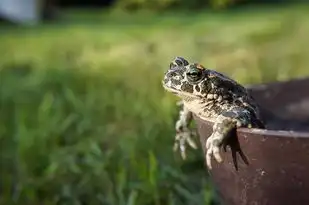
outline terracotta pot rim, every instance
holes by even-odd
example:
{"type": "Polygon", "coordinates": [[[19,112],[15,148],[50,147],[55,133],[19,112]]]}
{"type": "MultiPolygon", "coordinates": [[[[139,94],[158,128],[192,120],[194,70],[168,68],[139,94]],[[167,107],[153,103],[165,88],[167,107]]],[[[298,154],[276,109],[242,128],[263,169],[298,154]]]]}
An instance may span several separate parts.
{"type": "MultiPolygon", "coordinates": [[[[264,129],[250,128],[239,128],[238,127],[237,132],[238,137],[240,134],[245,135],[251,138],[253,133],[255,135],[252,137],[256,137],[256,135],[263,137],[267,136],[268,137],[281,137],[300,138],[308,138],[309,141],[309,132],[293,130],[289,131],[285,130],[264,129]]],[[[214,124],[213,123],[203,120],[203,123],[210,125],[214,124]]],[[[194,117],[198,118],[197,116],[194,117]]]]}
{"type": "Polygon", "coordinates": [[[301,138],[308,138],[309,141],[309,132],[299,131],[295,131],[277,130],[262,129],[250,128],[252,129],[246,128],[240,128],[238,129],[237,130],[237,134],[240,135],[238,134],[248,135],[248,137],[252,134],[264,136],[271,137],[284,137],[301,138]]]}

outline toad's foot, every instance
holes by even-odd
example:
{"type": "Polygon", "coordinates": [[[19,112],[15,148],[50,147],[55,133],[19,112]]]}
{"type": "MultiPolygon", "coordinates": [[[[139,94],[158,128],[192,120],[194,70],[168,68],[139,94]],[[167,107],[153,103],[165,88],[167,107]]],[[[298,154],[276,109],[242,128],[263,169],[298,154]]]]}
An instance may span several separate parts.
{"type": "Polygon", "coordinates": [[[196,132],[192,130],[186,128],[182,131],[177,132],[176,136],[175,137],[174,150],[175,152],[179,150],[177,149],[180,149],[181,158],[186,159],[186,155],[187,143],[191,148],[196,149],[197,149],[196,143],[194,142],[193,137],[196,136],[196,132]]]}
{"type": "Polygon", "coordinates": [[[211,169],[212,169],[211,161],[211,157],[214,156],[215,160],[219,163],[220,163],[223,161],[221,156],[220,155],[220,150],[222,142],[225,137],[221,134],[216,132],[217,133],[214,133],[207,139],[206,144],[206,163],[208,168],[211,169]]]}
{"type": "Polygon", "coordinates": [[[184,160],[186,157],[186,151],[187,143],[192,149],[197,149],[197,147],[193,139],[194,136],[196,136],[196,131],[191,130],[189,127],[190,123],[192,120],[192,112],[191,112],[184,106],[182,102],[178,102],[177,104],[181,107],[181,109],[179,113],[179,118],[175,126],[176,133],[174,147],[174,151],[176,152],[179,148],[180,150],[181,156],[184,160]]]}
{"type": "Polygon", "coordinates": [[[220,148],[226,144],[227,140],[227,139],[230,135],[232,130],[237,128],[238,127],[246,127],[251,128],[252,126],[256,127],[257,126],[255,121],[253,121],[250,117],[250,113],[246,110],[240,107],[234,107],[233,109],[224,112],[216,118],[216,120],[213,126],[213,132],[211,136],[207,139],[206,144],[206,162],[208,169],[212,169],[211,161],[211,157],[214,156],[215,160],[219,163],[223,161],[222,157],[220,155],[220,148]]]}

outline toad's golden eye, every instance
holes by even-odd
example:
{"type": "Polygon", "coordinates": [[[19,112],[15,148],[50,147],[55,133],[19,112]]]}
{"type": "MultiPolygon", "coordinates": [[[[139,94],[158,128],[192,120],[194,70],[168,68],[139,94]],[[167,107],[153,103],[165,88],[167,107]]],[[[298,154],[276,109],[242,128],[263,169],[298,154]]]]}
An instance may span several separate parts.
{"type": "Polygon", "coordinates": [[[195,66],[191,66],[189,71],[187,72],[187,76],[189,81],[194,82],[199,81],[202,77],[202,73],[203,73],[201,69],[200,69],[195,66]]]}

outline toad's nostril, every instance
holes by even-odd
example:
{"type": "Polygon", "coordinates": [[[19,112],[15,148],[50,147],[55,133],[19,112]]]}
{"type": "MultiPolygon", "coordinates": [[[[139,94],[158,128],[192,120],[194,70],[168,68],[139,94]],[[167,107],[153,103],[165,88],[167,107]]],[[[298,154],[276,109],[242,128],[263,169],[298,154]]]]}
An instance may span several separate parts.
{"type": "Polygon", "coordinates": [[[173,69],[177,67],[177,64],[175,62],[171,62],[170,65],[170,69],[173,69]]]}
{"type": "Polygon", "coordinates": [[[167,78],[172,78],[178,75],[177,74],[176,72],[170,72],[167,74],[167,78]]]}

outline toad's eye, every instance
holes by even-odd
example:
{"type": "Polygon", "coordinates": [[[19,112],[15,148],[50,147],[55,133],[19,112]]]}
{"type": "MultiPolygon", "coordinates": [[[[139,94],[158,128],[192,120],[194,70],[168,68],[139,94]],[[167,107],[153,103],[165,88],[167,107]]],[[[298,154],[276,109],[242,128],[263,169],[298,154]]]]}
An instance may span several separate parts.
{"type": "Polygon", "coordinates": [[[187,74],[188,80],[192,81],[190,82],[195,82],[200,80],[202,77],[202,70],[195,67],[191,67],[187,74]]]}
{"type": "Polygon", "coordinates": [[[201,74],[201,71],[200,70],[196,68],[194,68],[190,69],[190,71],[188,73],[188,75],[195,76],[197,76],[201,74]]]}

